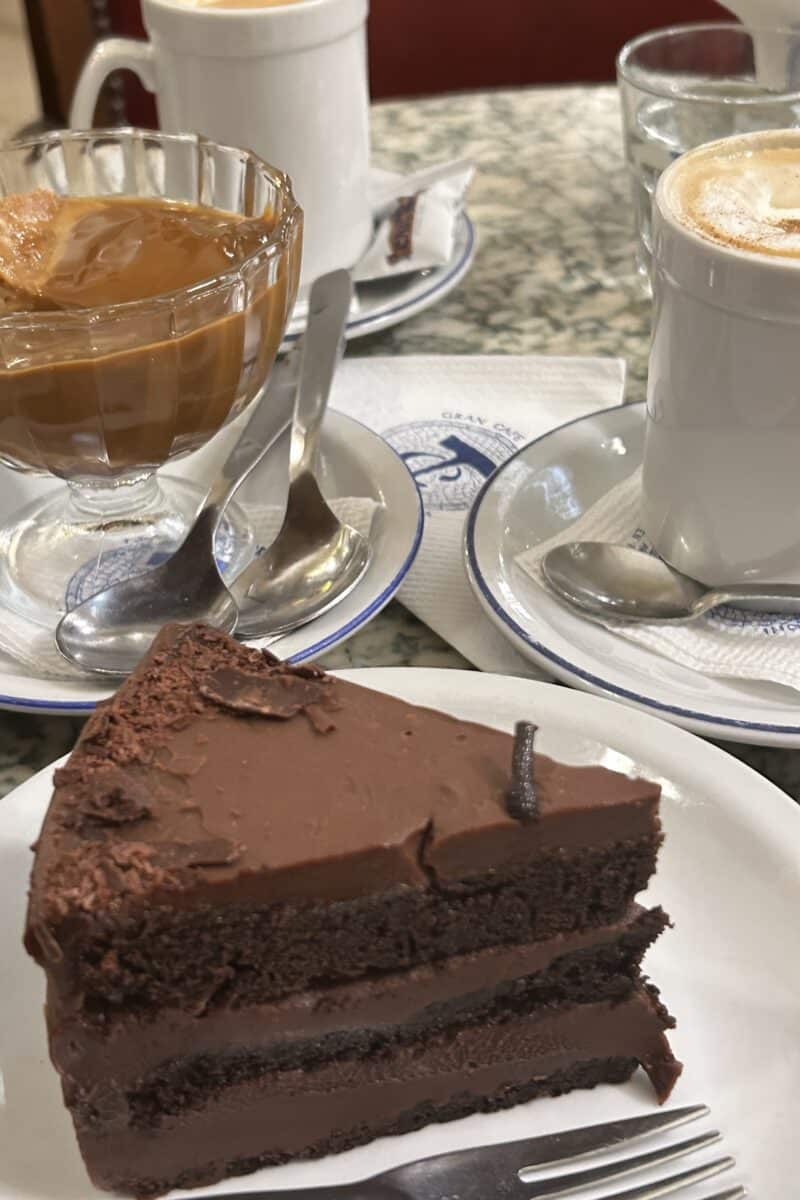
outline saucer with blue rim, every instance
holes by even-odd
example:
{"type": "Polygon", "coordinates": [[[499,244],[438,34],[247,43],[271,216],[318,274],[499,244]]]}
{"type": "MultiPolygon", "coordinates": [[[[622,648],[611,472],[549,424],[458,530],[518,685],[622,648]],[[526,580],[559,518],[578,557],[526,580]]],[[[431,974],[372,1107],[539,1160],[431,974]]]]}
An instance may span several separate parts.
{"type": "MultiPolygon", "coordinates": [[[[333,608],[280,640],[263,639],[249,644],[267,647],[281,658],[297,663],[314,659],[342,643],[373,619],[395,594],[412,565],[421,541],[424,517],[419,492],[405,462],[379,435],[343,413],[329,411],[323,428],[319,472],[322,489],[329,501],[341,497],[364,497],[376,503],[370,533],[373,550],[370,565],[358,585],[333,608]]],[[[0,708],[42,714],[86,715],[114,689],[97,677],[56,678],[38,674],[2,653],[0,657],[0,708]]],[[[279,506],[285,501],[285,471],[269,469],[272,459],[288,458],[288,435],[284,437],[244,486],[236,502],[246,518],[249,506],[279,506]]],[[[234,422],[203,449],[175,464],[170,474],[192,481],[213,478],[212,460],[222,460],[239,433],[239,422],[234,422]]],[[[11,511],[53,485],[51,479],[25,476],[0,468],[0,505],[11,511]]],[[[216,554],[221,563],[234,553],[226,544],[231,532],[223,525],[217,535],[216,554]]],[[[84,577],[79,570],[73,583],[79,590],[84,577]]],[[[130,564],[117,563],[124,576],[130,564]]]]}
{"type": "MultiPolygon", "coordinates": [[[[475,227],[467,213],[462,211],[457,220],[452,253],[448,262],[438,267],[406,273],[395,277],[356,284],[355,297],[346,325],[345,336],[348,341],[384,330],[401,323],[437,304],[456,288],[469,271],[475,256],[477,245],[475,227]]],[[[299,303],[295,309],[281,348],[287,350],[300,339],[305,329],[307,317],[307,304],[299,303]]]]}
{"type": "MultiPolygon", "coordinates": [[[[578,688],[619,700],[706,736],[765,745],[800,748],[800,699],[794,690],[773,683],[705,676],[620,637],[575,613],[529,578],[516,563],[517,556],[561,533],[641,465],[644,441],[644,405],[640,403],[598,412],[561,426],[518,451],[493,474],[476,498],[466,525],[465,551],[470,584],[489,617],[520,653],[555,677],[578,688]]],[[[757,614],[737,613],[740,620],[758,619],[757,614]]]]}

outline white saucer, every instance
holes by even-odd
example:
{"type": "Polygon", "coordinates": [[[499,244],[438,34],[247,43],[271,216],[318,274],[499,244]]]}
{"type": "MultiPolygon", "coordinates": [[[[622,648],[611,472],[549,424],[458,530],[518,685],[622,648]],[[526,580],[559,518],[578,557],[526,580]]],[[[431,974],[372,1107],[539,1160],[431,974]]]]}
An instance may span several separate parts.
{"type": "MultiPolygon", "coordinates": [[[[371,530],[373,558],[361,582],[334,609],[269,646],[275,654],[295,662],[312,659],[349,638],[380,611],[395,594],[415,558],[421,539],[424,517],[418,490],[403,460],[376,433],[346,415],[330,411],[327,416],[322,441],[320,477],[326,497],[353,496],[373,498],[378,504],[371,530]]],[[[112,690],[91,679],[77,681],[38,678],[4,660],[0,664],[0,708],[56,714],[86,714],[112,690]]],[[[248,497],[260,504],[281,503],[285,493],[286,469],[270,469],[286,463],[286,438],[282,446],[275,449],[237,496],[246,512],[248,497]]],[[[238,436],[240,422],[235,422],[207,447],[175,465],[169,473],[189,478],[213,478],[213,462],[222,460],[231,442],[238,436]]],[[[52,489],[54,481],[22,475],[0,468],[0,511],[9,514],[45,489],[52,489]]]]}
{"type": "MultiPolygon", "coordinates": [[[[571,762],[601,763],[624,771],[634,769],[663,782],[662,817],[666,838],[646,903],[662,904],[675,922],[646,957],[645,965],[678,1023],[669,1040],[685,1067],[669,1106],[706,1102],[712,1115],[686,1132],[685,1137],[716,1127],[724,1140],[706,1152],[706,1159],[731,1153],[738,1165],[711,1184],[687,1190],[684,1200],[697,1200],[740,1183],[761,1200],[788,1200],[796,1170],[797,1075],[800,1040],[800,957],[792,953],[800,904],[800,810],[787,796],[747,767],[715,747],[651,717],[590,696],[528,680],[469,672],[414,668],[343,672],[352,681],[510,731],[516,720],[529,715],[540,725],[540,750],[571,762]]],[[[0,993],[0,1073],[6,1096],[0,1107],[0,1200],[103,1200],[86,1178],[55,1072],[48,1059],[43,1018],[44,974],[25,954],[21,940],[32,844],[50,798],[52,767],[0,801],[0,955],[4,981],[0,993]]],[[[345,1184],[405,1161],[446,1151],[537,1135],[657,1110],[652,1090],[639,1071],[627,1085],[599,1087],[385,1139],[336,1157],[277,1168],[179,1195],[196,1197],[345,1184]]],[[[623,1190],[642,1181],[637,1175],[623,1190]]]]}
{"type": "MultiPolygon", "coordinates": [[[[476,236],[474,226],[467,213],[461,213],[456,226],[453,253],[449,262],[440,267],[411,273],[389,279],[356,284],[356,301],[347,323],[346,336],[348,340],[368,335],[403,322],[439,302],[457,286],[469,270],[476,252],[476,236]]],[[[307,304],[297,306],[281,348],[286,349],[296,342],[305,330],[307,315],[307,304]]]]}
{"type": "Polygon", "coordinates": [[[466,526],[466,558],[472,587],[489,616],[523,655],[567,683],[655,712],[668,720],[709,737],[795,748],[800,747],[800,703],[795,692],[773,684],[703,676],[614,635],[601,626],[580,617],[534,583],[515,563],[517,555],[566,529],[588,509],[641,465],[644,435],[644,404],[636,404],[596,413],[564,425],[520,450],[489,479],[475,501],[466,526]]]}

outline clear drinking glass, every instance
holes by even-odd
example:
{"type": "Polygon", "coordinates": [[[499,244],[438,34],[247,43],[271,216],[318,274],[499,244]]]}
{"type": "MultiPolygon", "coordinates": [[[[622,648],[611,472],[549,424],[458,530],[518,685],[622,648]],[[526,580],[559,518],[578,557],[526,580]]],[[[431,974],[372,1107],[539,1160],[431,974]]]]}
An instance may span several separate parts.
{"type": "Polygon", "coordinates": [[[618,56],[617,72],[622,108],[625,157],[633,193],[637,238],[637,267],[648,290],[651,264],[651,202],[660,173],[680,154],[706,142],[734,134],[773,128],[789,128],[800,124],[800,30],[773,28],[747,28],[729,21],[673,26],[647,33],[627,43],[618,56]]]}
{"type": "Polygon", "coordinates": [[[17,470],[57,476],[67,484],[8,517],[0,530],[0,602],[48,626],[71,604],[171,552],[182,540],[201,498],[196,486],[156,474],[161,465],[201,447],[256,397],[271,371],[296,295],[302,243],[302,215],[287,177],[248,151],[222,146],[196,136],[116,129],[52,134],[0,149],[0,195],[45,188],[61,194],[163,197],[257,218],[268,212],[275,222],[270,234],[253,253],[214,278],[153,298],[89,309],[14,313],[0,318],[0,463],[17,470]]]}

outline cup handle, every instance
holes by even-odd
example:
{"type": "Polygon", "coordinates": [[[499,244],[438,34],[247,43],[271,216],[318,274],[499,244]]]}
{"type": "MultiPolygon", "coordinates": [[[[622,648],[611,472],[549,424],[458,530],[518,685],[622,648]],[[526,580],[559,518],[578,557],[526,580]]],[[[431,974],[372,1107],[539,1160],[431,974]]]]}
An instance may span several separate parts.
{"type": "Polygon", "coordinates": [[[88,129],[92,127],[96,105],[103,83],[110,73],[123,68],[132,70],[139,78],[146,89],[152,92],[156,91],[154,52],[153,45],[149,41],[123,38],[108,38],[97,43],[84,65],[74,94],[69,117],[71,129],[88,129]]]}

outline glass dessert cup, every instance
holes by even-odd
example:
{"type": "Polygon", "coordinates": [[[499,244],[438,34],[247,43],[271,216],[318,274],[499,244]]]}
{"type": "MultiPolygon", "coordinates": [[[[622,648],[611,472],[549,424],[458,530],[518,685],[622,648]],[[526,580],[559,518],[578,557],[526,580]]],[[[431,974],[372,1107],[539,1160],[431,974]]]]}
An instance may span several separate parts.
{"type": "MultiPolygon", "coordinates": [[[[0,314],[0,463],[15,470],[58,477],[66,486],[47,487],[43,498],[8,516],[0,528],[0,604],[52,628],[64,611],[101,589],[162,560],[181,543],[203,496],[197,485],[158,473],[162,465],[197,450],[246,408],[263,388],[277,354],[296,295],[302,244],[302,215],[287,177],[249,152],[216,144],[196,136],[119,129],[55,133],[0,149],[0,196],[46,188],[63,195],[164,198],[256,218],[268,212],[274,222],[256,250],[211,279],[150,298],[99,307],[0,314]]],[[[242,565],[252,550],[250,534],[233,507],[217,541],[218,557],[227,565],[242,565]]]]}

